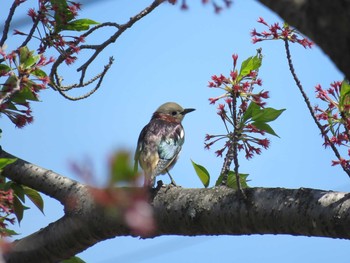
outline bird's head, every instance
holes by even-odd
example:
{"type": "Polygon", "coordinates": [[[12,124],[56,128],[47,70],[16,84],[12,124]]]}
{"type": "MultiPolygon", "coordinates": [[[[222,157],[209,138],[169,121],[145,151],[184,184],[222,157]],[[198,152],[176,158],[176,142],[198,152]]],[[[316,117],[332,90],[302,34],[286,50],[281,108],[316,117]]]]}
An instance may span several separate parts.
{"type": "Polygon", "coordinates": [[[181,122],[186,114],[195,110],[196,109],[190,108],[184,109],[178,104],[174,102],[168,102],[163,104],[155,111],[154,116],[161,117],[169,118],[174,119],[179,122],[181,122]]]}

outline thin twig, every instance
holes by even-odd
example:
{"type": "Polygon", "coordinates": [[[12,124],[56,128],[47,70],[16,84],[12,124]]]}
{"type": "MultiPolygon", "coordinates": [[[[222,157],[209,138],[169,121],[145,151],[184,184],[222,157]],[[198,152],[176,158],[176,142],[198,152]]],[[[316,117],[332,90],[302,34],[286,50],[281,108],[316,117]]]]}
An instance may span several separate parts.
{"type": "Polygon", "coordinates": [[[99,78],[103,78],[107,71],[110,67],[112,61],[110,60],[109,64],[105,65],[105,69],[99,74],[87,81],[85,81],[86,74],[87,70],[90,65],[103,50],[109,45],[115,42],[120,36],[124,32],[142,18],[149,14],[151,12],[165,0],[155,0],[152,4],[130,19],[126,24],[120,25],[116,23],[108,22],[100,24],[92,28],[82,35],[84,38],[90,35],[95,31],[103,27],[109,26],[116,27],[117,31],[108,39],[99,45],[81,45],[79,50],[87,49],[94,50],[94,52],[90,58],[76,70],[79,72],[80,70],[81,75],[78,83],[67,86],[62,86],[61,79],[58,74],[58,68],[65,60],[66,54],[70,54],[72,50],[71,48],[67,48],[57,59],[54,63],[51,69],[50,76],[51,81],[50,86],[54,89],[58,91],[61,95],[70,100],[77,100],[85,98],[89,96],[96,91],[101,83],[100,79],[97,85],[94,89],[82,96],[78,97],[72,97],[66,94],[65,92],[74,88],[79,88],[84,87],[93,82],[99,78]]]}
{"type": "Polygon", "coordinates": [[[97,80],[98,80],[98,82],[96,86],[91,90],[87,93],[81,96],[75,97],[70,96],[65,93],[66,92],[60,89],[61,88],[56,89],[63,97],[69,100],[75,101],[84,99],[90,96],[96,92],[100,87],[104,77],[110,68],[113,63],[114,60],[113,57],[110,57],[109,62],[101,73],[97,75],[93,78],[88,81],[88,82],[83,84],[83,87],[88,85],[97,80]]]}
{"type": "Polygon", "coordinates": [[[232,162],[233,160],[234,164],[234,171],[237,183],[237,189],[242,192],[242,188],[241,186],[239,172],[238,151],[238,132],[239,126],[238,128],[237,113],[237,97],[236,93],[233,93],[232,110],[233,125],[234,129],[233,133],[232,133],[228,135],[233,137],[231,139],[230,137],[230,142],[228,148],[227,153],[225,157],[223,166],[221,172],[222,178],[221,185],[223,185],[227,186],[228,178],[228,176],[232,162]]]}
{"type": "Polygon", "coordinates": [[[27,44],[32,38],[35,31],[36,30],[40,20],[40,14],[39,14],[34,21],[33,25],[32,26],[30,31],[25,40],[21,45],[20,47],[23,47],[27,45],[27,44]]]}
{"type": "Polygon", "coordinates": [[[7,39],[10,26],[11,22],[12,19],[16,9],[18,5],[14,0],[13,3],[9,11],[9,14],[5,22],[4,29],[3,28],[3,33],[2,37],[0,41],[0,47],[2,47],[7,39]]]}
{"type": "Polygon", "coordinates": [[[242,192],[242,189],[240,181],[239,171],[238,152],[238,139],[239,135],[238,132],[239,130],[237,116],[237,96],[236,92],[234,92],[233,109],[233,122],[234,126],[233,141],[233,155],[234,167],[234,171],[237,183],[237,189],[242,192]]]}
{"type": "MultiPolygon", "coordinates": [[[[340,154],[335,145],[330,140],[319,121],[317,120],[316,115],[312,107],[308,97],[305,92],[301,83],[295,72],[295,70],[292,61],[290,52],[288,39],[284,39],[287,58],[290,71],[294,79],[297,86],[303,97],[309,111],[316,125],[319,129],[321,133],[324,137],[326,142],[332,149],[339,161],[342,159],[340,154]]],[[[345,167],[341,165],[343,169],[347,174],[350,178],[350,170],[345,167]]]]}

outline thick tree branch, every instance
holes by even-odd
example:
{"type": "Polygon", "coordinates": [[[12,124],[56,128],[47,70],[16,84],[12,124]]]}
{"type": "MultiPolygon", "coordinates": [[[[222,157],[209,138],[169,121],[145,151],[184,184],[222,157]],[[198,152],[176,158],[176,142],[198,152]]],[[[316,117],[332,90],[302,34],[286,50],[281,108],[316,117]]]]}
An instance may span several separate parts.
{"type": "Polygon", "coordinates": [[[78,192],[84,186],[73,180],[55,173],[50,170],[45,169],[30,163],[1,150],[0,154],[0,158],[17,158],[17,161],[11,165],[9,165],[3,170],[1,174],[6,177],[14,181],[32,188],[53,198],[59,201],[64,205],[67,203],[67,199],[72,192],[78,192]]]}
{"type": "MultiPolygon", "coordinates": [[[[208,189],[189,189],[178,187],[167,189],[163,187],[158,191],[154,190],[151,200],[157,225],[157,229],[152,236],[171,235],[182,235],[186,236],[207,235],[283,234],[326,237],[350,239],[350,194],[346,193],[308,189],[258,188],[250,188],[244,190],[246,198],[234,190],[226,187],[220,187],[208,189]]],[[[19,159],[18,161],[4,168],[3,175],[21,183],[42,191],[59,200],[64,204],[66,212],[65,216],[41,230],[31,235],[13,243],[13,248],[5,255],[7,262],[55,262],[74,255],[100,241],[118,236],[132,235],[132,231],[124,221],[123,216],[123,206],[117,203],[112,206],[105,207],[103,203],[97,202],[91,188],[19,159]],[[66,194],[70,198],[63,198],[66,194]]],[[[116,188],[115,192],[121,196],[127,193],[137,192],[139,188],[130,189],[116,188]]],[[[8,157],[8,153],[2,152],[1,157],[8,157]]]]}
{"type": "Polygon", "coordinates": [[[258,0],[260,2],[268,7],[282,17],[283,19],[316,42],[344,74],[350,80],[350,52],[347,52],[350,46],[350,1],[346,0],[328,1],[330,0],[281,0],[277,1],[273,0],[258,0]]]}

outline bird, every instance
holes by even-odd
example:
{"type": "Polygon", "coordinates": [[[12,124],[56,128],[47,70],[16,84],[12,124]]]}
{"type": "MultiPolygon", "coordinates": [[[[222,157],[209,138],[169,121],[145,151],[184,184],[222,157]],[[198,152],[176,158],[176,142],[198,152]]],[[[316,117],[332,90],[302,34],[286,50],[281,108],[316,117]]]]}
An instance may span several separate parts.
{"type": "Polygon", "coordinates": [[[196,109],[190,108],[185,109],[175,102],[167,102],[158,107],[156,111],[153,114],[149,122],[141,131],[138,140],[134,160],[134,172],[137,173],[139,163],[144,172],[145,178],[144,185],[154,187],[156,176],[167,173],[171,181],[171,185],[177,185],[168,171],[174,166],[177,161],[179,154],[184,143],[185,137],[184,129],[181,123],[185,115],[195,110],[196,109]]]}

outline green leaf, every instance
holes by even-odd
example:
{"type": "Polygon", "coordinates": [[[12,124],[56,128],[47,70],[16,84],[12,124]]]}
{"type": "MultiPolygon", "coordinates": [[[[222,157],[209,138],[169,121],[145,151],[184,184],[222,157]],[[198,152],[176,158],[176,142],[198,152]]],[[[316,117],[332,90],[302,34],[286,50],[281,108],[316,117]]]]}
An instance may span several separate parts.
{"type": "Polygon", "coordinates": [[[244,123],[251,118],[252,118],[253,114],[255,115],[260,109],[260,108],[255,102],[251,102],[248,107],[244,113],[242,118],[242,122],[244,123]]]}
{"type": "Polygon", "coordinates": [[[28,100],[35,101],[39,101],[38,97],[33,92],[33,91],[28,87],[34,83],[32,81],[28,81],[28,83],[19,91],[13,96],[12,101],[16,103],[24,103],[28,100]]]}
{"type": "Polygon", "coordinates": [[[18,159],[14,158],[0,158],[0,170],[1,170],[7,166],[8,165],[15,162],[18,159]]]}
{"type": "Polygon", "coordinates": [[[253,112],[252,116],[252,120],[258,122],[269,122],[274,120],[278,118],[285,109],[277,110],[273,108],[264,108],[262,109],[258,110],[260,111],[253,112]]]}
{"type": "Polygon", "coordinates": [[[343,111],[345,107],[345,106],[350,104],[350,96],[349,98],[350,90],[350,85],[347,80],[343,80],[342,84],[341,85],[340,94],[339,103],[340,111],[343,111]]]}
{"type": "Polygon", "coordinates": [[[261,130],[265,131],[265,132],[275,136],[279,137],[271,127],[271,126],[264,122],[253,122],[252,125],[253,125],[257,128],[261,130]]]}
{"type": "Polygon", "coordinates": [[[198,164],[191,160],[191,161],[196,173],[205,187],[207,188],[209,186],[210,178],[209,172],[206,169],[206,168],[198,164]]]}
{"type": "Polygon", "coordinates": [[[14,182],[11,182],[11,188],[13,191],[16,197],[17,196],[24,204],[25,200],[25,196],[23,186],[14,182]]]}
{"type": "Polygon", "coordinates": [[[44,207],[44,203],[42,198],[38,191],[35,190],[26,186],[23,186],[24,193],[34,204],[44,215],[44,210],[43,212],[44,207]]]}
{"type": "Polygon", "coordinates": [[[31,67],[39,60],[40,56],[38,55],[33,55],[34,52],[29,50],[28,47],[25,46],[20,48],[20,66],[22,66],[24,68],[29,68],[31,67]]]}
{"type": "Polygon", "coordinates": [[[5,236],[10,237],[16,235],[18,235],[18,233],[13,230],[4,228],[1,227],[0,230],[0,234],[2,237],[5,236]]]}
{"type": "Polygon", "coordinates": [[[22,47],[19,49],[20,53],[20,64],[26,63],[25,62],[30,55],[30,52],[27,46],[23,46],[25,47],[22,47]]]}
{"type": "Polygon", "coordinates": [[[217,186],[221,185],[223,177],[222,173],[218,178],[215,184],[215,186],[217,186]]]}
{"type": "Polygon", "coordinates": [[[343,80],[341,85],[340,96],[343,96],[350,93],[350,85],[347,80],[343,80]]]}
{"type": "Polygon", "coordinates": [[[72,258],[61,261],[59,262],[62,263],[85,263],[85,261],[84,261],[78,257],[75,256],[73,257],[72,258]]]}
{"type": "Polygon", "coordinates": [[[74,18],[74,17],[73,13],[69,10],[68,5],[66,0],[50,0],[51,3],[54,8],[55,6],[55,16],[54,14],[56,24],[55,29],[56,33],[60,32],[65,25],[74,18]]]}
{"type": "Polygon", "coordinates": [[[130,163],[130,157],[129,153],[122,151],[116,153],[112,160],[111,164],[111,168],[110,183],[115,183],[123,181],[130,181],[134,180],[136,175],[132,166],[130,163]]]}
{"type": "Polygon", "coordinates": [[[8,65],[4,64],[0,64],[0,72],[6,73],[11,71],[11,69],[8,65]]]}
{"type": "Polygon", "coordinates": [[[37,69],[33,71],[32,70],[31,74],[40,78],[46,77],[47,75],[45,71],[44,73],[44,71],[40,69],[37,69]]]}
{"type": "Polygon", "coordinates": [[[17,88],[18,83],[19,85],[18,79],[16,75],[10,75],[7,79],[5,83],[5,85],[3,85],[2,92],[6,92],[11,91],[16,88],[17,88]]]}
{"type": "Polygon", "coordinates": [[[14,209],[14,213],[17,219],[18,223],[20,223],[23,218],[24,208],[23,204],[22,203],[17,196],[14,196],[13,203],[14,209]]]}
{"type": "Polygon", "coordinates": [[[95,25],[100,23],[90,19],[78,19],[73,21],[72,21],[68,23],[62,27],[62,30],[81,31],[84,31],[89,29],[91,25],[95,25]]]}
{"type": "Polygon", "coordinates": [[[249,57],[249,58],[242,62],[241,66],[240,73],[239,72],[240,79],[245,76],[249,74],[251,71],[256,70],[260,68],[262,62],[262,58],[257,55],[255,56],[249,57]]]}
{"type": "MultiPolygon", "coordinates": [[[[237,182],[235,174],[233,171],[229,171],[227,181],[227,186],[233,189],[237,190],[237,182]]],[[[247,178],[249,175],[250,174],[243,174],[239,173],[240,183],[242,188],[247,188],[249,187],[247,184],[248,181],[247,178]]],[[[220,185],[222,181],[223,175],[220,175],[217,181],[216,182],[216,186],[218,186],[220,185]]]]}
{"type": "Polygon", "coordinates": [[[2,182],[0,185],[0,189],[4,191],[9,191],[7,190],[11,189],[11,186],[13,182],[11,181],[9,181],[5,182],[5,177],[1,176],[0,179],[2,182]]]}
{"type": "MultiPolygon", "coordinates": [[[[234,189],[237,190],[237,179],[234,172],[232,171],[230,171],[228,175],[228,179],[227,184],[229,187],[234,189]]],[[[239,173],[239,177],[240,183],[242,188],[248,188],[249,186],[247,184],[247,176],[248,178],[249,174],[243,174],[239,173]]]]}
{"type": "Polygon", "coordinates": [[[11,102],[8,102],[7,108],[11,110],[18,111],[17,107],[11,102]]]}

